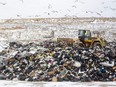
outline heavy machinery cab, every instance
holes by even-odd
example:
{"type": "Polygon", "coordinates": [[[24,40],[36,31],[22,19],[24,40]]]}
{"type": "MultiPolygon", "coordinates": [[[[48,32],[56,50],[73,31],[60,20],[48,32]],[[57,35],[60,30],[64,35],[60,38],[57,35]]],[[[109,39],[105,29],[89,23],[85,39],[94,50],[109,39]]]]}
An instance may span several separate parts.
{"type": "Polygon", "coordinates": [[[91,42],[91,34],[90,30],[79,30],[78,35],[79,40],[84,43],[86,41],[87,42],[91,42]]]}

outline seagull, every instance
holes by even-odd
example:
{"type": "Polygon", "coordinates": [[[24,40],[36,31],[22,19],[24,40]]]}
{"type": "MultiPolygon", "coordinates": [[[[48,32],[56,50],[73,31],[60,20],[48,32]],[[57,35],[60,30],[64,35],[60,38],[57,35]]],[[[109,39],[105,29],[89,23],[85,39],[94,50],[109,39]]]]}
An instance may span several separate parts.
{"type": "Polygon", "coordinates": [[[103,13],[103,11],[99,11],[102,13],[103,13]]]}
{"type": "Polygon", "coordinates": [[[75,2],[78,2],[78,0],[75,0],[75,2]]]}
{"type": "Polygon", "coordinates": [[[35,17],[39,17],[41,15],[35,15],[35,17]]]}
{"type": "Polygon", "coordinates": [[[48,8],[48,9],[52,8],[52,7],[49,3],[48,8]]]}
{"type": "Polygon", "coordinates": [[[94,13],[91,11],[86,11],[86,13],[94,13]]]}
{"type": "Polygon", "coordinates": [[[68,8],[67,10],[70,12],[71,12],[68,8]]]}
{"type": "Polygon", "coordinates": [[[58,13],[58,11],[53,10],[52,12],[54,13],[58,13]]]}
{"type": "Polygon", "coordinates": [[[50,15],[50,13],[47,14],[50,15]]]}
{"type": "Polygon", "coordinates": [[[25,2],[23,0],[19,0],[23,3],[25,2]]]}
{"type": "Polygon", "coordinates": [[[5,5],[7,4],[5,3],[0,2],[0,4],[5,5]]]}
{"type": "Polygon", "coordinates": [[[109,8],[114,11],[116,10],[116,8],[109,8]]]}
{"type": "Polygon", "coordinates": [[[85,2],[77,0],[73,1],[76,2],[78,2],[82,4],[86,3],[85,2]]]}
{"type": "Polygon", "coordinates": [[[101,16],[101,14],[97,12],[96,11],[97,15],[101,16]]]}
{"type": "Polygon", "coordinates": [[[74,4],[72,7],[76,8],[76,6],[74,4]]]}
{"type": "Polygon", "coordinates": [[[102,2],[102,4],[105,4],[105,2],[102,2]]]}
{"type": "Polygon", "coordinates": [[[17,17],[20,17],[22,15],[18,15],[17,13],[17,17]]]}

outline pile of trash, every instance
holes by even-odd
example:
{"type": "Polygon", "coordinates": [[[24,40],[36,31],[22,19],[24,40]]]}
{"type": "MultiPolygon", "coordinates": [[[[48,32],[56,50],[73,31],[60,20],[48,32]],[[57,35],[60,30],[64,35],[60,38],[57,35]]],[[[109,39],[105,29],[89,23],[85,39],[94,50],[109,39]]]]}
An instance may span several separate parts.
{"type": "Polygon", "coordinates": [[[25,45],[20,43],[14,42],[10,42],[8,47],[7,47],[3,50],[0,53],[0,57],[1,61],[0,62],[0,79],[3,80],[12,80],[31,81],[70,81],[74,82],[81,81],[85,82],[90,81],[116,81],[116,43],[113,42],[108,44],[107,46],[101,49],[99,48],[94,49],[94,50],[89,48],[85,49],[86,48],[79,48],[72,46],[68,47],[62,47],[63,44],[61,44],[50,42],[44,42],[40,44],[33,43],[25,44],[25,45]]]}

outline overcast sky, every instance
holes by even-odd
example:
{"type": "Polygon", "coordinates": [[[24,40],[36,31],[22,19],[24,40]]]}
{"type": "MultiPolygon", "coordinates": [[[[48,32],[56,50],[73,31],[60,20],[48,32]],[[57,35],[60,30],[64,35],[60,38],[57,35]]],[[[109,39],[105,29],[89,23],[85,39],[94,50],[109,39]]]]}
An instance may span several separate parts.
{"type": "Polygon", "coordinates": [[[0,19],[15,18],[22,18],[37,17],[41,18],[46,17],[116,17],[116,0],[0,0],[0,19]]]}

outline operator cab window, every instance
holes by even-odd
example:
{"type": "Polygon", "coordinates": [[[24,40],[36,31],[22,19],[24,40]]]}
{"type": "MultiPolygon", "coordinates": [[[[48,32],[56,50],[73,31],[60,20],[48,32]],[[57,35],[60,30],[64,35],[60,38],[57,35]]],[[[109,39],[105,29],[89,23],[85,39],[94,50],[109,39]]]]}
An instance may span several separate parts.
{"type": "Polygon", "coordinates": [[[90,31],[83,30],[79,30],[79,34],[77,35],[81,36],[85,36],[90,37],[91,35],[90,31]]]}

